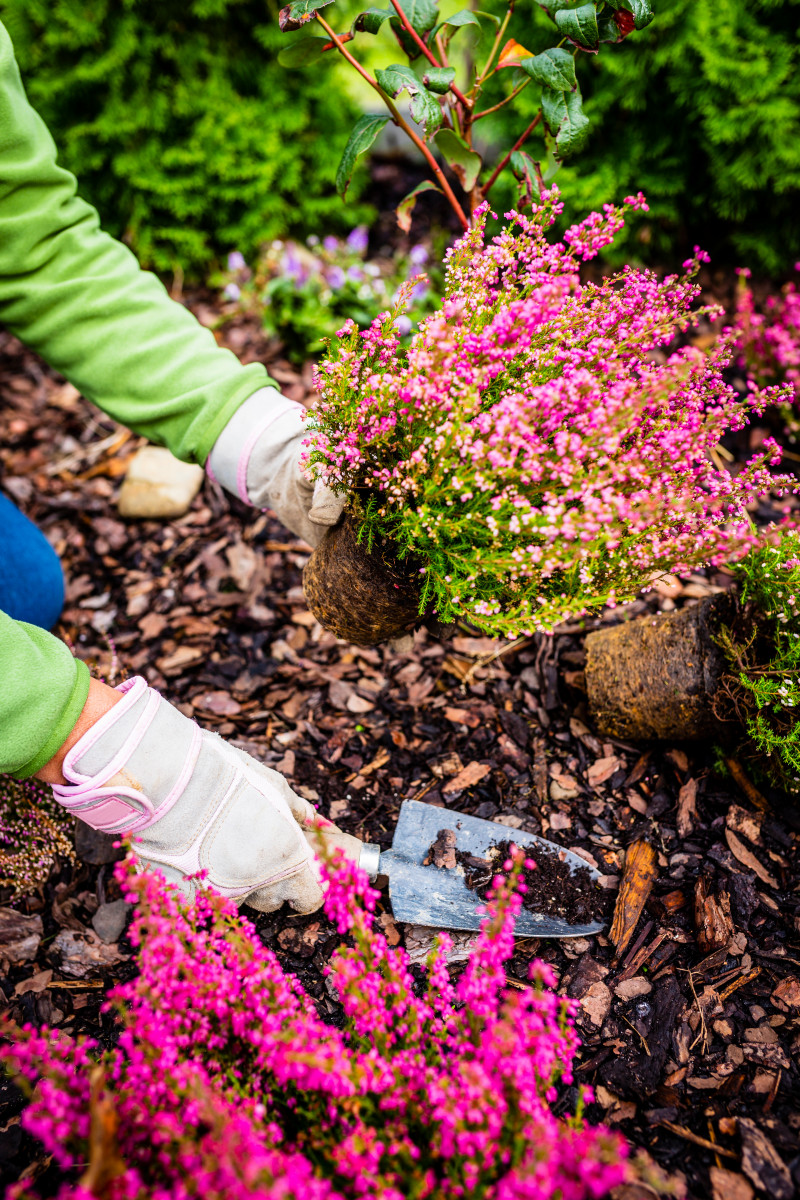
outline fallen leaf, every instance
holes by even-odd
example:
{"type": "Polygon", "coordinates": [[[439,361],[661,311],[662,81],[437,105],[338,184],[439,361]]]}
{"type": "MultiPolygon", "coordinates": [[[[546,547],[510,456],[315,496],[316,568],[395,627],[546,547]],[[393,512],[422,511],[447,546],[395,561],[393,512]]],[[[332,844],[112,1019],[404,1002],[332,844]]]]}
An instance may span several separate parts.
{"type": "Polygon", "coordinates": [[[206,659],[207,651],[202,647],[180,646],[171,654],[156,660],[156,665],[163,675],[168,676],[180,674],[185,668],[206,659]]]}
{"type": "Polygon", "coordinates": [[[375,706],[372,702],[362,697],[354,691],[348,698],[346,702],[346,709],[350,712],[356,714],[364,714],[373,711],[375,706]]]}
{"type": "Polygon", "coordinates": [[[736,859],[755,873],[763,882],[776,889],[778,888],[778,881],[767,870],[758,859],[741,841],[732,830],[726,828],[725,835],[728,846],[736,859]]]}
{"type": "Polygon", "coordinates": [[[20,981],[15,985],[14,992],[17,996],[29,993],[40,993],[44,991],[52,978],[53,971],[48,969],[39,972],[27,979],[20,981]]]}
{"type": "Polygon", "coordinates": [[[226,556],[230,569],[230,575],[239,590],[245,593],[249,588],[259,562],[259,558],[253,548],[241,541],[237,541],[226,548],[226,556]]]}
{"type": "Polygon", "coordinates": [[[689,836],[694,827],[694,823],[698,815],[696,803],[697,783],[696,779],[690,778],[680,787],[677,809],[677,829],[680,837],[684,839],[689,836]]]}
{"type": "Polygon", "coordinates": [[[492,768],[488,765],[473,761],[465,766],[460,772],[443,787],[442,792],[451,793],[474,786],[488,774],[492,768]]]}
{"type": "Polygon", "coordinates": [[[654,883],[658,875],[658,864],[656,852],[652,845],[644,839],[638,839],[627,850],[624,871],[616,903],[609,937],[616,948],[617,958],[621,956],[629,943],[654,883]]]}
{"type": "Polygon", "coordinates": [[[737,805],[731,805],[726,813],[725,822],[727,828],[741,834],[755,844],[761,844],[761,827],[764,817],[763,813],[753,814],[737,805]]]}
{"type": "Polygon", "coordinates": [[[443,713],[446,719],[451,722],[463,724],[470,728],[478,728],[480,724],[480,719],[477,714],[463,708],[445,707],[443,713]]]}
{"type": "Polygon", "coordinates": [[[391,946],[397,946],[401,940],[401,935],[391,914],[383,912],[379,915],[378,922],[382,929],[387,942],[391,946]]]}

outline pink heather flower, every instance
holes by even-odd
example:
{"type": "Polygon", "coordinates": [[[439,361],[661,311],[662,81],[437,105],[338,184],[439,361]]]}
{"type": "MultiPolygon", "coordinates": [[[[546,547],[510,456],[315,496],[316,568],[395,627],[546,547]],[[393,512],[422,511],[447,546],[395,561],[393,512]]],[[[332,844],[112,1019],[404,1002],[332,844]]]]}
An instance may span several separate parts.
{"type": "Polygon", "coordinates": [[[409,285],[402,289],[394,309],[360,332],[349,322],[316,373],[321,400],[310,420],[309,470],[348,496],[367,537],[386,535],[421,566],[421,612],[432,607],[445,622],[466,619],[495,636],[546,630],[567,617],[632,599],[655,573],[738,558],[756,541],[747,510],[764,492],[796,487],[793,479],[771,475],[780,453],[774,443],[762,446],[738,474],[731,474],[713,451],[725,433],[742,428],[776,398],[755,389],[742,398],[724,379],[732,344],[724,338],[709,354],[676,341],[699,315],[692,310],[699,290],[692,278],[706,254],[697,248],[684,276],[657,277],[652,271],[626,269],[598,283],[580,283],[580,266],[611,241],[629,209],[645,208],[643,196],[629,196],[621,208],[610,205],[568,228],[563,241],[549,241],[546,232],[563,207],[554,187],[531,214],[508,213],[509,227],[487,242],[484,228],[489,205],[478,207],[475,225],[446,253],[446,290],[440,309],[423,320],[406,348],[397,337],[409,285]]]}
{"type": "Polygon", "coordinates": [[[325,864],[327,913],[347,938],[330,963],[331,996],[338,994],[345,1018],[328,1024],[296,978],[287,974],[232,903],[209,891],[190,904],[168,889],[159,876],[120,867],[124,894],[137,904],[130,937],[137,950],[138,976],[114,989],[106,1008],[117,1015],[118,1035],[110,1050],[45,1029],[10,1030],[0,1058],[18,1082],[36,1087],[22,1124],[52,1154],[64,1177],[58,1200],[91,1200],[79,1180],[89,1158],[90,1122],[96,1118],[114,1135],[107,1148],[107,1200],[360,1200],[461,1200],[468,1195],[517,1200],[597,1200],[628,1178],[623,1140],[604,1128],[590,1129],[579,1116],[565,1123],[550,1111],[559,1082],[570,1083],[577,1044],[573,1002],[554,994],[551,968],[533,963],[530,988],[508,992],[503,969],[513,950],[512,922],[518,907],[522,854],[514,852],[508,878],[495,887],[473,957],[455,989],[445,961],[450,939],[441,934],[421,976],[375,926],[373,915],[379,897],[362,872],[337,856],[325,864]]]}
{"type": "MultiPolygon", "coordinates": [[[[738,355],[738,365],[748,372],[748,382],[753,389],[766,389],[770,403],[790,402],[796,406],[800,398],[800,292],[794,282],[787,283],[779,295],[770,295],[761,309],[756,306],[752,291],[746,281],[752,276],[748,268],[738,268],[739,281],[732,335],[738,355]],[[770,389],[769,385],[787,384],[791,391],[770,389]]],[[[800,264],[796,264],[794,268],[800,272],[800,264]]]]}

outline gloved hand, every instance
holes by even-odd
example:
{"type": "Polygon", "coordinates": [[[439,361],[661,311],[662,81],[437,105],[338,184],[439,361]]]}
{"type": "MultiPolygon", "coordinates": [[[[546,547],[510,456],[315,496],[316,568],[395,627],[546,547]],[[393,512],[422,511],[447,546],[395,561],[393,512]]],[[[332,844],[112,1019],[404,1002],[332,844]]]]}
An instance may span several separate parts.
{"type": "Polygon", "coordinates": [[[92,827],[112,834],[133,833],[133,849],[143,865],[158,869],[186,894],[207,886],[264,912],[274,911],[286,900],[297,912],[310,913],[322,905],[319,864],[312,850],[320,825],[326,842],[357,861],[362,844],[319,816],[311,805],[293,792],[284,778],[210,732],[204,731],[165,700],[139,676],[116,689],[124,695],[67,752],[61,769],[68,784],[52,786],[55,799],[92,827]],[[185,877],[207,868],[208,876],[199,882],[185,877]]]}
{"type": "Polygon", "coordinates": [[[255,508],[272,508],[286,527],[313,546],[319,543],[327,527],[336,524],[344,506],[344,497],[336,494],[321,481],[315,485],[307,481],[299,467],[303,440],[308,436],[303,406],[284,397],[274,387],[266,387],[255,393],[238,409],[215,442],[206,464],[206,472],[227,490],[255,508]]]}

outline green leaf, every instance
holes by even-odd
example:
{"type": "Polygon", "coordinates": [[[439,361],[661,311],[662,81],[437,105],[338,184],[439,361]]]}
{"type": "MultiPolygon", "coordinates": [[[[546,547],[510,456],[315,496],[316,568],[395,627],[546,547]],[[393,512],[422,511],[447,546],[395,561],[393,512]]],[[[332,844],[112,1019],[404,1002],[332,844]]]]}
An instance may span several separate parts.
{"type": "Polygon", "coordinates": [[[588,139],[589,121],[583,112],[581,94],[577,90],[566,95],[566,116],[561,125],[556,136],[556,152],[559,158],[563,159],[568,157],[582,149],[588,139]]]}
{"type": "Polygon", "coordinates": [[[482,160],[479,154],[469,148],[462,138],[450,129],[441,129],[435,136],[435,142],[442,155],[455,172],[465,191],[470,192],[476,183],[482,164],[482,160]]]}
{"type": "Polygon", "coordinates": [[[438,94],[446,94],[451,84],[455,78],[455,69],[451,67],[429,67],[424,70],[422,78],[423,83],[429,90],[438,94]]]}
{"type": "Polygon", "coordinates": [[[596,8],[594,3],[585,3],[576,8],[564,8],[555,12],[555,23],[559,30],[567,37],[576,44],[587,50],[596,50],[599,43],[596,8]]]}
{"type": "Polygon", "coordinates": [[[613,8],[622,8],[631,13],[634,19],[634,25],[637,30],[643,29],[653,21],[654,17],[654,12],[649,0],[614,0],[608,0],[613,8]]]}
{"type": "Polygon", "coordinates": [[[567,105],[565,93],[546,87],[542,89],[542,110],[546,126],[555,137],[567,115],[567,105]]]}
{"type": "Polygon", "coordinates": [[[438,5],[436,0],[399,0],[400,6],[411,25],[418,34],[423,35],[432,29],[436,23],[438,16],[438,5]]]}
{"type": "Polygon", "coordinates": [[[358,120],[350,135],[337,170],[336,185],[337,192],[344,198],[352,176],[358,157],[363,154],[372,146],[378,135],[391,118],[388,116],[367,114],[358,120]]]}
{"type": "Polygon", "coordinates": [[[353,22],[352,33],[365,32],[373,35],[378,33],[383,23],[395,15],[395,10],[391,8],[385,9],[374,7],[359,13],[353,22]]]}
{"type": "Polygon", "coordinates": [[[293,41],[278,54],[277,60],[280,65],[290,68],[307,66],[316,61],[321,57],[324,48],[329,42],[328,38],[308,37],[293,41]]]}
{"type": "Polygon", "coordinates": [[[532,78],[539,83],[552,89],[562,91],[571,91],[577,84],[574,59],[572,54],[560,47],[553,47],[535,56],[522,61],[519,66],[532,78]]]}
{"type": "Polygon", "coordinates": [[[411,215],[416,203],[417,196],[422,193],[431,190],[441,192],[440,188],[431,181],[425,180],[418,185],[408,194],[404,198],[397,207],[396,212],[399,227],[405,233],[409,232],[411,225],[411,215]]]}
{"type": "Polygon", "coordinates": [[[539,195],[539,182],[537,172],[537,165],[529,154],[524,151],[516,151],[511,155],[510,164],[513,173],[519,184],[518,193],[518,207],[532,202],[534,195],[539,195]]]}
{"type": "Polygon", "coordinates": [[[476,10],[475,15],[479,17],[483,17],[489,20],[494,24],[496,29],[499,29],[501,23],[499,18],[494,14],[490,12],[482,10],[476,10]]]}
{"type": "Polygon", "coordinates": [[[462,27],[471,25],[476,27],[481,30],[480,22],[472,11],[468,10],[460,10],[439,23],[435,28],[431,36],[433,39],[444,27],[449,27],[455,30],[462,27]]]}
{"type": "Polygon", "coordinates": [[[442,125],[443,113],[438,103],[426,89],[410,67],[404,64],[392,64],[384,70],[379,69],[375,72],[378,85],[393,98],[407,89],[410,97],[410,109],[413,120],[423,125],[425,136],[429,137],[442,125]]]}
{"type": "Polygon", "coordinates": [[[607,13],[605,13],[598,17],[598,33],[600,43],[616,43],[623,40],[624,35],[621,34],[618,26],[613,17],[607,13]]]}
{"type": "Polygon", "coordinates": [[[280,30],[284,32],[290,32],[300,28],[313,19],[315,12],[333,2],[333,0],[294,0],[280,10],[278,19],[280,30]]]}

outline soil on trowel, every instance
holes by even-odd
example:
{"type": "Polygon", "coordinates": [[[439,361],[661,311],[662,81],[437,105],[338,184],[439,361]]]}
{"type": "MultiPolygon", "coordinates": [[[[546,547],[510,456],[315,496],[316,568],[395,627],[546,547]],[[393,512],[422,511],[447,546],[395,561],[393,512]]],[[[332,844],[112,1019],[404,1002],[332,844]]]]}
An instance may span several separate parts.
{"type": "MultiPolygon", "coordinates": [[[[587,866],[574,870],[554,852],[539,846],[525,846],[526,857],[535,863],[535,868],[523,873],[527,890],[523,895],[523,907],[531,911],[561,918],[572,924],[587,924],[603,919],[605,915],[604,897],[587,866]]],[[[490,845],[487,858],[480,858],[456,848],[457,834],[453,829],[441,829],[422,863],[444,869],[461,867],[467,887],[484,901],[487,897],[492,880],[511,853],[511,842],[506,840],[490,845]]]]}

